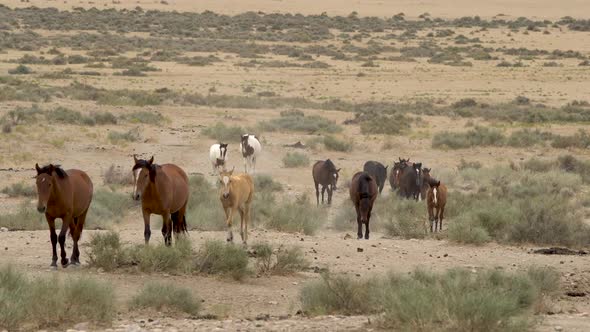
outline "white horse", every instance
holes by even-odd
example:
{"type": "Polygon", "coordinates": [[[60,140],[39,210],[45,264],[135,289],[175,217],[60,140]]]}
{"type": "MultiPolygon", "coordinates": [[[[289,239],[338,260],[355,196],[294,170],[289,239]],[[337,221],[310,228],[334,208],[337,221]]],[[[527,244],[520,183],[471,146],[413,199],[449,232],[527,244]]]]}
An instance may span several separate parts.
{"type": "Polygon", "coordinates": [[[220,167],[224,170],[227,160],[227,150],[228,144],[220,143],[216,143],[218,144],[213,144],[210,148],[210,154],[209,156],[212,166],[214,174],[220,167]]]}
{"type": "Polygon", "coordinates": [[[247,134],[241,135],[241,140],[240,147],[244,161],[245,172],[248,173],[249,168],[253,174],[256,170],[256,159],[260,154],[262,149],[259,141],[255,135],[247,134]]]}

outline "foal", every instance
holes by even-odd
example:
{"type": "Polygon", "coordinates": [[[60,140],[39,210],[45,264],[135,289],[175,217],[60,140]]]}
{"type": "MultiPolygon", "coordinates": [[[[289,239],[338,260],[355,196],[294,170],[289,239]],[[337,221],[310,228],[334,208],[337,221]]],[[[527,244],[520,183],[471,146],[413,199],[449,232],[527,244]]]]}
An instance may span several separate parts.
{"type": "Polygon", "coordinates": [[[234,168],[230,171],[220,171],[219,177],[221,186],[219,197],[223,207],[226,216],[227,234],[227,242],[233,242],[232,224],[235,211],[238,210],[241,219],[240,228],[240,234],[244,245],[247,246],[247,233],[250,216],[250,206],[253,198],[254,190],[253,179],[247,174],[233,175],[234,168]]]}
{"type": "Polygon", "coordinates": [[[439,181],[431,179],[429,183],[430,187],[427,194],[427,203],[429,218],[431,232],[436,232],[438,226],[438,230],[441,231],[444,217],[444,212],[447,199],[447,187],[439,181]]]}
{"type": "Polygon", "coordinates": [[[362,224],[365,224],[366,231],[365,234],[365,239],[369,239],[369,222],[373,205],[378,193],[378,187],[375,179],[366,172],[357,172],[352,179],[349,191],[350,191],[350,197],[355,207],[357,215],[358,239],[362,239],[363,235],[362,230],[362,224]]]}
{"type": "Polygon", "coordinates": [[[36,183],[38,198],[37,211],[44,213],[49,226],[53,254],[51,266],[57,268],[57,254],[56,245],[59,240],[61,252],[61,263],[64,268],[69,263],[66,257],[65,244],[66,235],[68,227],[74,243],[70,263],[75,266],[80,264],[78,242],[81,236],[89,206],[93,195],[93,186],[92,182],[86,173],[80,170],[72,169],[65,171],[58,165],[50,164],[41,168],[37,163],[35,167],[37,172],[36,183]],[[62,219],[62,227],[58,238],[55,229],[55,221],[58,217],[62,219]]]}

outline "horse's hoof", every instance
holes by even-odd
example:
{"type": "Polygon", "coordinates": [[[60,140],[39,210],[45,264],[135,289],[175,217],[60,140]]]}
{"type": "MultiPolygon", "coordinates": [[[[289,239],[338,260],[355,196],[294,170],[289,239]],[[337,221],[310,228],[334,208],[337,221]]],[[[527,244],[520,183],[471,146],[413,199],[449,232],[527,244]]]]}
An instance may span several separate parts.
{"type": "Polygon", "coordinates": [[[62,259],[61,262],[62,267],[64,267],[64,268],[68,266],[69,265],[69,261],[66,257],[65,259],[62,259]]]}

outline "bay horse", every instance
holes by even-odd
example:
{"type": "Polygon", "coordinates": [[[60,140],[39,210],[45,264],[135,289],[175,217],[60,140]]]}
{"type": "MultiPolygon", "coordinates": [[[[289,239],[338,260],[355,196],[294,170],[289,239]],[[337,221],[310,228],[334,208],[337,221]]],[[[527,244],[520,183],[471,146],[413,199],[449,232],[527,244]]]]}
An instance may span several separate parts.
{"type": "Polygon", "coordinates": [[[251,134],[245,134],[241,136],[240,150],[244,159],[244,165],[245,173],[250,173],[248,172],[249,168],[255,174],[256,168],[256,161],[262,150],[260,142],[256,136],[251,134]]]}
{"type": "Polygon", "coordinates": [[[227,160],[227,151],[228,143],[217,143],[212,145],[211,144],[209,158],[212,165],[213,170],[214,174],[220,168],[225,168],[227,160]]]}
{"type": "Polygon", "coordinates": [[[321,183],[322,187],[321,193],[322,199],[322,205],[324,202],[324,194],[327,189],[328,194],[328,198],[327,203],[331,205],[333,191],[337,190],[337,180],[338,182],[340,168],[337,169],[331,160],[328,159],[324,161],[318,161],[313,165],[312,172],[315,187],[317,204],[319,207],[319,186],[321,183]]]}
{"type": "Polygon", "coordinates": [[[378,187],[380,195],[382,191],[385,184],[385,181],[387,177],[387,170],[388,166],[385,166],[379,162],[375,161],[367,161],[364,165],[363,170],[373,177],[376,180],[378,187]]]}
{"type": "Polygon", "coordinates": [[[430,178],[429,185],[430,187],[427,193],[427,205],[429,217],[430,228],[431,232],[436,232],[437,230],[441,231],[443,222],[444,216],[445,207],[447,199],[447,187],[439,181],[430,178]]]}
{"type": "Polygon", "coordinates": [[[227,229],[227,242],[233,242],[233,236],[232,229],[233,217],[236,210],[240,213],[240,234],[244,245],[247,246],[247,238],[248,224],[250,220],[250,215],[251,203],[253,199],[254,189],[253,181],[250,175],[244,174],[233,175],[234,168],[230,171],[223,170],[219,173],[220,189],[219,197],[225,212],[227,229]]]}
{"type": "Polygon", "coordinates": [[[93,195],[93,183],[87,174],[81,170],[71,169],[65,171],[58,165],[51,164],[41,167],[36,163],[36,186],[38,197],[37,209],[39,213],[44,213],[49,226],[51,243],[53,252],[51,266],[57,268],[57,252],[56,245],[59,240],[61,255],[61,263],[64,268],[70,263],[75,266],[80,264],[78,242],[81,236],[87,214],[93,195]],[[74,243],[70,262],[66,256],[65,245],[66,235],[68,228],[74,243]],[[62,226],[58,237],[55,228],[55,222],[58,218],[62,219],[62,226]]]}
{"type": "Polygon", "coordinates": [[[362,224],[365,224],[365,239],[369,239],[369,224],[373,205],[378,193],[378,187],[375,179],[367,172],[357,172],[352,179],[349,191],[350,193],[350,197],[356,209],[358,230],[357,234],[359,239],[363,239],[362,224]]]}
{"type": "Polygon", "coordinates": [[[177,238],[181,234],[187,232],[186,213],[187,205],[189,197],[189,191],[188,178],[185,172],[179,167],[173,164],[167,164],[159,165],[155,164],[153,155],[150,160],[138,159],[134,156],[134,165],[132,169],[134,178],[134,184],[133,199],[137,201],[141,200],[142,210],[144,222],[144,235],[145,243],[148,244],[151,236],[150,221],[151,214],[161,215],[163,220],[162,229],[165,245],[170,246],[172,241],[171,236],[173,230],[177,238]]]}
{"type": "Polygon", "coordinates": [[[403,163],[401,158],[398,159],[401,161],[395,162],[394,163],[392,169],[389,176],[389,181],[392,191],[399,189],[399,186],[401,174],[403,170],[407,165],[407,161],[403,159],[403,163]]]}
{"type": "Polygon", "coordinates": [[[422,163],[412,163],[412,165],[408,165],[405,167],[403,169],[400,176],[400,185],[398,193],[400,196],[408,199],[412,198],[418,201],[421,201],[420,190],[422,183],[422,168],[421,170],[422,163]]]}

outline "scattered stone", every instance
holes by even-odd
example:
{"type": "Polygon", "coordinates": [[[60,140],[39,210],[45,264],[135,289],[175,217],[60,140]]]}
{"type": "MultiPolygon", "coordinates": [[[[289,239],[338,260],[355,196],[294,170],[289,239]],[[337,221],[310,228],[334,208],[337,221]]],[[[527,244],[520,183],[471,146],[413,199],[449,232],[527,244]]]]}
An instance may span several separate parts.
{"type": "Polygon", "coordinates": [[[532,252],[538,254],[551,255],[587,255],[588,253],[587,251],[581,250],[577,251],[566,248],[556,247],[550,247],[552,248],[547,248],[535,250],[532,252]]]}
{"type": "Polygon", "coordinates": [[[444,257],[448,257],[448,254],[445,253],[443,256],[444,257]]]}
{"type": "Polygon", "coordinates": [[[558,331],[563,331],[563,327],[559,326],[555,326],[554,329],[554,330],[560,332],[558,331]]]}
{"type": "Polygon", "coordinates": [[[8,232],[8,228],[4,227],[1,227],[0,230],[2,232],[8,232]]]}
{"type": "Polygon", "coordinates": [[[73,328],[76,330],[88,330],[89,327],[89,323],[87,322],[83,322],[81,323],[75,324],[73,328]]]}
{"type": "Polygon", "coordinates": [[[364,252],[364,249],[359,247],[357,248],[357,252],[364,252]]]}
{"type": "Polygon", "coordinates": [[[352,239],[352,236],[351,235],[347,233],[346,235],[345,233],[344,240],[352,239]]]}
{"type": "Polygon", "coordinates": [[[586,293],[585,292],[577,291],[569,291],[565,293],[567,294],[566,295],[570,297],[585,297],[586,295],[586,293]]]}

